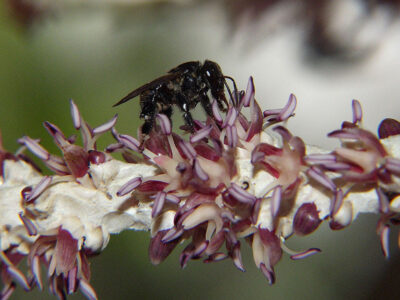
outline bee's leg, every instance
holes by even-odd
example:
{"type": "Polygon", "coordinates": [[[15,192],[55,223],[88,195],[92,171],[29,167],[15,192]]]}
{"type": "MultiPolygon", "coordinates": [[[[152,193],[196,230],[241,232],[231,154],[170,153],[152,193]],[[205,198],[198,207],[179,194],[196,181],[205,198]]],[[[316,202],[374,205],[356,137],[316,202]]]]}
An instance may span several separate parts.
{"type": "Polygon", "coordinates": [[[189,113],[190,108],[186,100],[185,96],[181,94],[177,94],[176,96],[177,102],[180,108],[183,112],[183,117],[191,132],[193,133],[194,131],[194,122],[190,112],[189,113]]]}
{"type": "Polygon", "coordinates": [[[141,130],[144,135],[148,135],[151,131],[153,127],[157,110],[155,96],[157,95],[154,93],[149,93],[151,94],[146,94],[141,96],[140,101],[141,107],[141,111],[140,118],[144,119],[144,123],[142,126],[141,130]]]}

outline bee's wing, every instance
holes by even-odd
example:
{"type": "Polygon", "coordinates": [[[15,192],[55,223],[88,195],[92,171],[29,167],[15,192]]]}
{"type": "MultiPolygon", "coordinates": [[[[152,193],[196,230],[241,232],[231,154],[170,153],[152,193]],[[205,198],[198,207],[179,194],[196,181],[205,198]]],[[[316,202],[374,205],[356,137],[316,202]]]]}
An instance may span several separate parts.
{"type": "Polygon", "coordinates": [[[171,73],[173,74],[168,74],[160,77],[138,88],[134,90],[124,97],[117,103],[113,105],[113,107],[117,106],[126,102],[138,96],[142,93],[148,90],[150,90],[158,85],[165,83],[167,83],[172,80],[173,80],[179,76],[179,74],[175,73],[171,73]]]}

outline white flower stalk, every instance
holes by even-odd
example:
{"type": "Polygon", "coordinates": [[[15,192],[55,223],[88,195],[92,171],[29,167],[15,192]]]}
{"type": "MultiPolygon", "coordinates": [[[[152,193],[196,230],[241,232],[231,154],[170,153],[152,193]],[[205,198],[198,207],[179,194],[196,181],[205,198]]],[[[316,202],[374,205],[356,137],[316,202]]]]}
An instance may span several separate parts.
{"type": "Polygon", "coordinates": [[[61,299],[79,289],[90,299],[97,299],[96,293],[90,285],[90,273],[88,259],[92,254],[101,252],[107,245],[111,234],[130,229],[151,231],[150,259],[156,265],[166,258],[178,243],[187,240],[187,245],[180,257],[180,266],[185,267],[190,259],[200,259],[209,262],[230,258],[239,270],[244,270],[241,258],[240,239],[245,238],[252,248],[255,263],[271,284],[275,281],[274,266],[280,259],[283,251],[289,253],[292,259],[300,259],[319,252],[316,247],[296,253],[285,246],[285,240],[294,234],[301,236],[312,233],[325,219],[333,230],[346,227],[361,213],[377,213],[382,215],[377,230],[380,235],[383,252],[388,256],[388,241],[389,225],[399,221],[400,199],[397,195],[400,191],[400,125],[397,121],[388,119],[382,122],[379,129],[379,138],[361,127],[362,114],[359,102],[353,100],[353,122],[343,122],[341,129],[333,132],[328,136],[341,139],[341,146],[331,152],[307,145],[298,137],[292,135],[282,124],[293,115],[296,104],[296,97],[292,94],[284,109],[262,111],[254,99],[254,86],[251,78],[246,91],[237,103],[231,103],[225,117],[221,114],[216,103],[212,105],[214,117],[203,122],[195,120],[195,132],[185,139],[174,133],[168,117],[159,114],[157,118],[158,124],[148,136],[141,136],[139,140],[115,131],[116,117],[95,129],[90,128],[82,118],[75,104],[70,101],[74,127],[82,132],[83,146],[74,145],[75,138],[66,138],[59,128],[47,122],[45,126],[64,155],[59,158],[47,152],[35,139],[24,137],[18,140],[24,147],[14,156],[0,146],[0,170],[2,174],[0,188],[0,258],[4,288],[1,294],[1,299],[7,299],[18,284],[28,291],[36,286],[42,288],[42,276],[47,277],[51,291],[61,299]],[[56,175],[43,176],[23,153],[26,148],[41,159],[56,175]],[[110,130],[117,141],[103,152],[96,149],[97,136],[110,130]],[[124,162],[112,158],[110,152],[122,152],[124,162]],[[26,275],[18,267],[21,262],[29,264],[26,275]],[[47,275],[40,275],[40,263],[47,268],[47,275]],[[248,108],[251,116],[246,119],[244,112],[248,108]]]}

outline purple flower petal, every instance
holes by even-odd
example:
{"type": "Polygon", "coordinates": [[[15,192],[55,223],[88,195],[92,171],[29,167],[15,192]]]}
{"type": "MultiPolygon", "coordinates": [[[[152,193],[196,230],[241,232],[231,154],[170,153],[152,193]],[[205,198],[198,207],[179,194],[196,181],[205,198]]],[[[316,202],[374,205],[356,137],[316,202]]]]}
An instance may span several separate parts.
{"type": "Polygon", "coordinates": [[[50,156],[49,152],[42,147],[38,142],[34,140],[29,137],[26,136],[21,139],[21,140],[25,145],[32,153],[38,157],[43,160],[48,160],[50,156]]]}
{"type": "Polygon", "coordinates": [[[160,124],[162,132],[166,135],[170,135],[172,131],[172,126],[170,121],[168,117],[164,114],[157,114],[157,118],[160,124]]]}
{"type": "Polygon", "coordinates": [[[178,204],[180,202],[180,198],[175,195],[168,193],[165,198],[168,201],[174,204],[178,204]]]}
{"type": "Polygon", "coordinates": [[[272,196],[271,199],[271,213],[273,218],[275,218],[278,214],[282,198],[282,186],[278,185],[273,190],[272,196]]]}
{"type": "Polygon", "coordinates": [[[26,200],[28,203],[34,200],[50,185],[52,181],[52,177],[48,176],[44,176],[40,181],[32,190],[29,196],[26,200]]]}
{"type": "Polygon", "coordinates": [[[336,187],[333,181],[318,168],[317,168],[313,166],[314,167],[312,167],[306,171],[307,175],[321,184],[325,187],[332,191],[336,191],[336,187]]]}
{"type": "Polygon", "coordinates": [[[353,99],[352,102],[353,120],[354,125],[362,120],[362,110],[360,102],[357,100],[353,99]]]}
{"type": "Polygon", "coordinates": [[[194,159],[193,166],[195,174],[202,180],[205,181],[207,181],[209,178],[208,174],[202,169],[198,161],[198,159],[194,159]]]}
{"type": "Polygon", "coordinates": [[[26,278],[22,272],[13,265],[8,265],[7,268],[7,273],[15,280],[27,291],[29,291],[31,288],[26,278]]]}
{"type": "Polygon", "coordinates": [[[229,147],[234,148],[237,146],[238,140],[237,130],[235,126],[227,126],[226,128],[226,132],[227,142],[229,147]]]}
{"type": "Polygon", "coordinates": [[[270,285],[274,284],[275,280],[275,274],[273,270],[271,269],[272,270],[267,269],[267,268],[264,263],[261,263],[260,265],[260,269],[266,278],[267,278],[270,285]]]}
{"type": "Polygon", "coordinates": [[[317,248],[312,248],[302,252],[301,252],[297,254],[291,256],[290,258],[294,260],[297,260],[306,258],[313,255],[321,252],[321,250],[317,248]]]}
{"type": "Polygon", "coordinates": [[[330,217],[333,218],[337,213],[342,206],[344,198],[343,191],[340,189],[336,191],[333,199],[331,204],[330,213],[330,217]]]}
{"type": "Polygon", "coordinates": [[[31,220],[22,214],[22,212],[18,214],[25,227],[27,231],[29,236],[33,236],[37,234],[37,232],[38,232],[36,227],[31,220]]]}
{"type": "Polygon", "coordinates": [[[238,185],[235,183],[231,183],[231,185],[228,189],[229,194],[239,201],[243,203],[252,204],[256,201],[256,197],[243,189],[238,185]]]}
{"type": "Polygon", "coordinates": [[[214,118],[217,122],[222,122],[223,120],[220,114],[217,102],[215,99],[212,104],[212,110],[214,118]]]}
{"type": "Polygon", "coordinates": [[[120,134],[118,137],[118,141],[125,146],[130,149],[134,151],[139,152],[139,149],[140,145],[139,141],[134,138],[131,136],[123,134],[120,134]]]}
{"type": "Polygon", "coordinates": [[[118,116],[118,114],[116,114],[112,119],[105,123],[93,129],[93,135],[100,134],[108,131],[115,126],[118,116]]]}
{"type": "Polygon", "coordinates": [[[80,129],[81,125],[81,118],[79,110],[77,106],[71,98],[70,100],[70,106],[71,114],[73,122],[73,124],[76,129],[80,129]]]}
{"type": "Polygon", "coordinates": [[[79,281],[79,288],[81,292],[85,295],[88,300],[96,300],[98,299],[95,291],[91,285],[90,286],[89,282],[82,278],[79,281]]]}
{"type": "Polygon", "coordinates": [[[211,124],[199,130],[194,134],[190,137],[190,141],[191,143],[195,143],[209,136],[210,133],[212,129],[212,125],[211,124]]]}
{"type": "Polygon", "coordinates": [[[255,90],[254,85],[253,77],[251,76],[250,75],[247,86],[245,95],[244,96],[242,101],[244,106],[245,107],[251,106],[250,105],[253,100],[254,101],[255,90]]]}
{"type": "Polygon", "coordinates": [[[131,192],[132,191],[142,183],[142,181],[141,177],[136,177],[130,180],[121,187],[117,192],[117,196],[123,196],[131,192]]]}
{"type": "Polygon", "coordinates": [[[183,228],[177,229],[174,227],[175,228],[171,228],[164,236],[161,241],[164,243],[168,243],[178,238],[182,235],[184,231],[183,228]]]}
{"type": "Polygon", "coordinates": [[[159,215],[164,205],[165,201],[166,193],[162,191],[159,191],[156,195],[153,205],[152,212],[152,218],[154,218],[159,215]]]}
{"type": "Polygon", "coordinates": [[[291,115],[292,116],[297,104],[297,100],[294,94],[290,94],[289,99],[287,103],[280,113],[279,112],[278,118],[280,121],[284,121],[288,119],[291,115]]]}
{"type": "Polygon", "coordinates": [[[35,281],[39,289],[42,290],[43,288],[40,271],[40,260],[39,256],[35,255],[32,260],[31,269],[33,276],[34,274],[35,281]]]}
{"type": "Polygon", "coordinates": [[[230,107],[227,114],[225,119],[222,125],[222,128],[224,128],[229,125],[232,126],[235,122],[237,116],[237,112],[235,108],[232,106],[230,106],[230,107]]]}
{"type": "Polygon", "coordinates": [[[399,176],[400,174],[400,160],[392,157],[387,157],[385,163],[385,168],[390,172],[395,174],[399,176]]]}

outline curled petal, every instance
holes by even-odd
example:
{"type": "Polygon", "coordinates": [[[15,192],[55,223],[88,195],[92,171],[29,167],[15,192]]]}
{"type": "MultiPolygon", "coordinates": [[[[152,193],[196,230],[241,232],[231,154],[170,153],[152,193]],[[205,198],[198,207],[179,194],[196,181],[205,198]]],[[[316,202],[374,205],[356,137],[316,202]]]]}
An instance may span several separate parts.
{"type": "Polygon", "coordinates": [[[387,225],[385,225],[380,233],[381,246],[383,254],[387,259],[389,256],[389,226],[387,225]]]}
{"type": "Polygon", "coordinates": [[[7,273],[11,275],[11,277],[15,280],[27,291],[29,291],[31,287],[30,286],[28,281],[22,272],[17,268],[13,265],[9,265],[8,267],[7,265],[7,273]]]}
{"type": "Polygon", "coordinates": [[[89,282],[84,279],[80,279],[79,284],[80,291],[85,295],[87,299],[92,300],[96,300],[98,299],[95,291],[91,285],[90,286],[89,282]]]}
{"type": "Polygon", "coordinates": [[[303,259],[313,255],[321,252],[321,250],[317,248],[313,248],[306,250],[306,251],[295,254],[290,257],[291,259],[296,260],[303,259]]]}
{"type": "Polygon", "coordinates": [[[238,142],[237,130],[235,126],[227,126],[226,128],[227,140],[229,147],[233,148],[236,147],[236,146],[238,142]]]}
{"type": "Polygon", "coordinates": [[[118,117],[117,113],[112,119],[105,123],[93,129],[93,134],[100,134],[105,132],[108,131],[115,126],[118,117]]]}
{"type": "Polygon", "coordinates": [[[34,187],[26,200],[28,203],[34,200],[50,185],[52,181],[52,177],[48,176],[44,176],[38,184],[34,187]]]}
{"type": "Polygon", "coordinates": [[[288,119],[291,115],[292,116],[297,104],[297,100],[294,94],[290,94],[289,99],[287,103],[278,116],[278,118],[280,121],[284,121],[288,119]]]}

